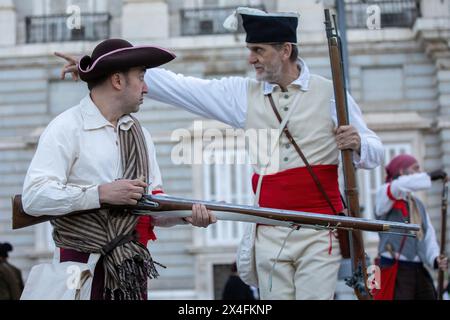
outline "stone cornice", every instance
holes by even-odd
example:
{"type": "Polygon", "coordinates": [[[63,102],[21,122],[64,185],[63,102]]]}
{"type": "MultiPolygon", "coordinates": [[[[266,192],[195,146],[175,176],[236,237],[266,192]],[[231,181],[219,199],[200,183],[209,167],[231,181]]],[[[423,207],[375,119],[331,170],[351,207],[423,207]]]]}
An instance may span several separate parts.
{"type": "Polygon", "coordinates": [[[450,18],[432,18],[434,19],[418,18],[413,28],[416,37],[423,45],[427,54],[434,59],[437,60],[450,58],[450,18]]]}
{"type": "Polygon", "coordinates": [[[388,113],[367,113],[363,115],[363,119],[364,118],[369,128],[376,131],[382,131],[387,130],[391,131],[412,130],[421,130],[432,129],[433,125],[433,119],[425,118],[421,116],[416,112],[390,112],[388,113]]]}

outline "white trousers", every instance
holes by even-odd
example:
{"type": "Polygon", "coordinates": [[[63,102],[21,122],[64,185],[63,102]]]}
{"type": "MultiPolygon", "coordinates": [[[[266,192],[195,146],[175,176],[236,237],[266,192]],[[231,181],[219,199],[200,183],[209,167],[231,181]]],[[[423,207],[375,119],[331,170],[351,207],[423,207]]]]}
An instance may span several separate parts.
{"type": "Polygon", "coordinates": [[[290,228],[259,225],[257,229],[255,244],[255,250],[256,268],[261,299],[266,300],[276,299],[281,300],[326,300],[333,299],[337,283],[337,276],[340,265],[341,257],[338,239],[331,235],[331,254],[329,254],[330,242],[330,231],[324,230],[301,229],[293,231],[289,237],[272,273],[272,289],[269,288],[269,279],[273,264],[287,235],[291,230],[290,228]]]}

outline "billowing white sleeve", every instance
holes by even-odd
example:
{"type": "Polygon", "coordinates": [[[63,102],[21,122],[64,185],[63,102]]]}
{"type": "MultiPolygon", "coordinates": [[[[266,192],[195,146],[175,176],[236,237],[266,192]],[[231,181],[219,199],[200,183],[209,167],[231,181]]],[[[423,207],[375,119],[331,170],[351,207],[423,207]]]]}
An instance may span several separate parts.
{"type": "MultiPolygon", "coordinates": [[[[353,153],[353,162],[357,168],[368,169],[372,169],[377,167],[383,163],[384,157],[384,149],[380,138],[371,130],[367,126],[362,116],[361,110],[351,95],[347,94],[349,121],[350,125],[354,126],[359,133],[361,140],[361,150],[360,155],[356,152],[353,153]]],[[[334,97],[331,101],[330,108],[332,119],[337,127],[337,117],[334,97]]]]}
{"type": "Polygon", "coordinates": [[[434,268],[434,263],[435,259],[439,256],[440,250],[436,239],[436,235],[435,230],[431,222],[431,220],[428,214],[427,215],[426,213],[428,226],[427,231],[424,236],[425,249],[424,256],[426,260],[427,261],[423,261],[430,266],[432,268],[434,268]]]}
{"type": "Polygon", "coordinates": [[[429,189],[431,186],[431,181],[430,177],[427,173],[423,172],[409,175],[403,175],[396,179],[392,181],[391,186],[391,192],[394,198],[399,199],[406,199],[407,194],[413,192],[429,189]]]}
{"type": "Polygon", "coordinates": [[[179,74],[160,68],[148,69],[145,75],[145,81],[148,87],[148,97],[155,100],[178,107],[182,108],[205,118],[217,120],[225,123],[237,128],[244,128],[246,119],[247,107],[247,90],[249,79],[241,77],[230,77],[209,80],[186,76],[179,74]]]}
{"type": "Polygon", "coordinates": [[[76,137],[70,131],[66,130],[64,124],[59,121],[53,121],[48,126],[41,136],[39,140],[38,146],[27,173],[24,183],[22,197],[23,207],[25,212],[33,216],[48,215],[62,215],[71,212],[80,210],[95,209],[100,207],[98,185],[83,185],[67,184],[67,178],[78,153],[77,149],[76,137]]]}
{"type": "MultiPolygon", "coordinates": [[[[409,175],[404,175],[394,180],[390,184],[390,191],[393,197],[399,200],[401,199],[406,200],[408,193],[427,189],[431,187],[431,180],[428,174],[423,172],[409,175]]],[[[389,198],[387,191],[389,184],[383,184],[377,192],[375,214],[378,216],[385,214],[393,207],[394,201],[389,198]]]]}

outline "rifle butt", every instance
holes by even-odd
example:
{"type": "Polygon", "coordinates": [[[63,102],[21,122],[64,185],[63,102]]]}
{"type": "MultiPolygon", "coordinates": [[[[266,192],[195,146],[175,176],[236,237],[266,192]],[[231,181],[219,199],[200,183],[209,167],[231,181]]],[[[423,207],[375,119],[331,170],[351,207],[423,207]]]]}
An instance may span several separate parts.
{"type": "Polygon", "coordinates": [[[21,195],[15,195],[12,199],[12,229],[14,230],[23,228],[27,227],[44,222],[49,221],[55,217],[49,216],[41,216],[37,217],[29,215],[24,211],[21,199],[21,195]]]}

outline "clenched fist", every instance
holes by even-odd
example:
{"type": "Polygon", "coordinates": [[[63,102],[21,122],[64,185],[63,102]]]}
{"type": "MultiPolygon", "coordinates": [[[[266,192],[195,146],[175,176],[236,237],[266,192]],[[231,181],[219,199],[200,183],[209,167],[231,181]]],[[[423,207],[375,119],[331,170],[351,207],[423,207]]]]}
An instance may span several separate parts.
{"type": "Polygon", "coordinates": [[[199,204],[194,204],[192,208],[192,216],[190,217],[186,217],[185,220],[191,224],[198,227],[205,227],[209,226],[209,225],[217,222],[217,219],[214,214],[203,205],[199,204]]]}
{"type": "Polygon", "coordinates": [[[339,150],[343,150],[350,149],[359,153],[360,155],[361,143],[361,139],[359,134],[356,128],[350,125],[348,126],[340,126],[335,130],[337,146],[339,150]]]}
{"type": "Polygon", "coordinates": [[[136,205],[137,203],[142,197],[145,191],[147,184],[141,180],[118,180],[113,182],[100,185],[98,189],[99,193],[99,199],[101,204],[105,203],[115,205],[136,205]]]}

